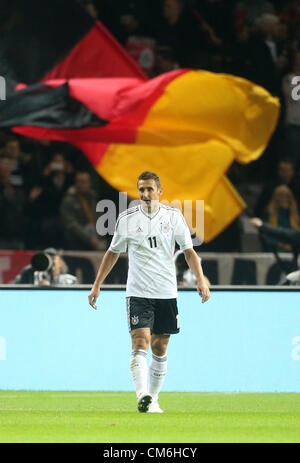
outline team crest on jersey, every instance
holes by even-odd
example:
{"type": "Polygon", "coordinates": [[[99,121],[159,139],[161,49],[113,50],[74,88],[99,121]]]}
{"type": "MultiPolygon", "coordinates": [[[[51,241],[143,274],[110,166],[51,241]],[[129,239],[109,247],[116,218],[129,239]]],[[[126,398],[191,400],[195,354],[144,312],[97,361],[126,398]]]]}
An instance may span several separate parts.
{"type": "Polygon", "coordinates": [[[169,222],[161,222],[160,224],[162,233],[168,233],[170,230],[170,226],[169,222]]]}
{"type": "Polygon", "coordinates": [[[139,322],[139,317],[137,316],[133,316],[132,315],[131,320],[132,325],[137,325],[139,322]]]}

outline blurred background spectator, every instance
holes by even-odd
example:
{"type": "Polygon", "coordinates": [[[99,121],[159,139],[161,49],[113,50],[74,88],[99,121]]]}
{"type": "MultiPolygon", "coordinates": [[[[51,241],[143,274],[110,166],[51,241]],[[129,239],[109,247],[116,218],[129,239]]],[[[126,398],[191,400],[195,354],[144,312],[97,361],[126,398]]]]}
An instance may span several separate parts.
{"type": "Polygon", "coordinates": [[[16,187],[11,183],[11,179],[13,168],[13,161],[7,157],[0,157],[0,215],[1,219],[0,234],[0,248],[5,249],[23,249],[24,229],[24,215],[23,211],[24,199],[24,191],[21,186],[16,187]]]}
{"type": "Polygon", "coordinates": [[[155,28],[155,34],[158,44],[171,47],[174,51],[176,59],[181,67],[191,67],[200,68],[208,65],[209,59],[208,51],[210,39],[208,29],[206,24],[200,16],[196,16],[192,10],[188,8],[183,0],[164,0],[162,4],[161,16],[158,21],[155,28]]]}
{"type": "Polygon", "coordinates": [[[33,184],[36,178],[37,174],[35,162],[34,158],[31,154],[25,153],[22,151],[20,142],[18,138],[14,136],[8,136],[5,141],[4,147],[2,149],[0,153],[0,157],[5,157],[9,159],[11,163],[11,168],[10,177],[9,181],[12,186],[16,188],[23,188],[27,192],[33,184]]]}
{"type": "Polygon", "coordinates": [[[279,160],[277,166],[277,170],[275,176],[265,181],[263,188],[259,197],[254,211],[255,215],[262,218],[265,214],[267,205],[270,201],[276,187],[280,185],[285,185],[289,187],[293,194],[296,202],[299,208],[300,200],[300,188],[299,179],[296,173],[295,165],[292,159],[288,158],[284,158],[279,160]]]}
{"type": "MultiPolygon", "coordinates": [[[[281,185],[276,187],[272,195],[271,200],[267,206],[264,220],[275,227],[290,228],[297,229],[299,226],[299,213],[297,204],[294,196],[291,190],[285,185],[281,185]]],[[[264,251],[285,251],[289,252],[293,249],[289,243],[284,243],[272,237],[268,237],[264,239],[264,251]]]]}
{"type": "Polygon", "coordinates": [[[289,246],[289,248],[292,252],[292,260],[288,261],[282,259],[278,253],[279,249],[277,247],[273,247],[273,251],[277,261],[278,265],[282,272],[286,275],[299,269],[300,240],[300,228],[289,228],[271,225],[270,223],[264,222],[261,218],[254,217],[249,220],[250,224],[258,229],[260,235],[262,240],[266,240],[271,238],[278,242],[289,246]]]}
{"type": "Polygon", "coordinates": [[[174,50],[170,47],[166,45],[164,47],[163,45],[156,48],[156,63],[154,71],[154,75],[158,75],[163,73],[165,72],[169,72],[174,70],[179,69],[179,65],[176,59],[174,50]]]}
{"type": "Polygon", "coordinates": [[[60,204],[67,189],[71,186],[73,179],[73,168],[70,162],[66,161],[64,155],[60,153],[54,153],[51,160],[45,167],[39,180],[30,191],[27,202],[25,206],[25,212],[28,219],[28,225],[26,237],[26,246],[31,249],[38,249],[51,244],[57,247],[62,247],[63,243],[62,233],[62,229],[60,225],[60,204]]]}
{"type": "Polygon", "coordinates": [[[93,250],[106,250],[107,242],[106,238],[97,236],[95,225],[98,217],[96,213],[96,207],[98,200],[96,192],[92,189],[91,178],[89,172],[77,172],[75,175],[75,184],[68,189],[62,201],[60,209],[61,222],[63,227],[64,245],[64,249],[93,250]]]}
{"type": "Polygon", "coordinates": [[[254,26],[258,18],[265,14],[269,14],[274,15],[275,11],[274,5],[270,1],[260,0],[245,0],[237,3],[236,11],[237,15],[237,25],[240,26],[246,23],[251,26],[254,26]]]}
{"type": "Polygon", "coordinates": [[[254,82],[262,86],[274,94],[279,95],[279,89],[278,63],[279,59],[279,45],[277,39],[277,31],[279,24],[279,18],[275,15],[265,13],[255,19],[254,27],[248,41],[247,52],[247,58],[249,61],[249,74],[247,77],[254,82]]]}

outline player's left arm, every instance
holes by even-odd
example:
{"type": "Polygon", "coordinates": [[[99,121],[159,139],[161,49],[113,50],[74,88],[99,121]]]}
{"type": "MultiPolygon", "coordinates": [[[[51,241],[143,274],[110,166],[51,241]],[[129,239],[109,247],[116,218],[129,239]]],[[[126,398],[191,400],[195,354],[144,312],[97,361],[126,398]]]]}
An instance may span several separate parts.
{"type": "Polygon", "coordinates": [[[206,283],[201,264],[198,256],[194,249],[190,248],[185,250],[184,253],[186,261],[189,267],[196,277],[197,279],[197,290],[199,294],[202,298],[202,303],[206,302],[210,297],[210,291],[206,283]]]}

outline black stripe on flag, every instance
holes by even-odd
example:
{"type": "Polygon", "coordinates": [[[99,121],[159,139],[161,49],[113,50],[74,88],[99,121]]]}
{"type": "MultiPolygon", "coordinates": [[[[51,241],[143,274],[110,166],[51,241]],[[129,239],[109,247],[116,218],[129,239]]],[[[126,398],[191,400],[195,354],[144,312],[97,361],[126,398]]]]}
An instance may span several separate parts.
{"type": "Polygon", "coordinates": [[[69,95],[69,87],[67,82],[63,85],[53,88],[45,84],[35,84],[23,90],[14,92],[6,101],[2,101],[0,105],[0,127],[5,128],[21,125],[34,126],[47,128],[70,129],[78,129],[88,127],[98,127],[106,125],[109,122],[100,118],[79,101],[69,95]]]}

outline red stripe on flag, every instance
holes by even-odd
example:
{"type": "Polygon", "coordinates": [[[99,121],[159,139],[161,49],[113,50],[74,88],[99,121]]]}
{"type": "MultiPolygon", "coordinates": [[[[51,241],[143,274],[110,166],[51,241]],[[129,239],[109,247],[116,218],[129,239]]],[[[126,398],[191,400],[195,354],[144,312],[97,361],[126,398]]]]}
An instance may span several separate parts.
{"type": "Polygon", "coordinates": [[[92,28],[83,39],[79,41],[66,58],[57,65],[43,77],[42,81],[64,78],[105,77],[133,77],[145,80],[149,79],[139,66],[108,31],[103,24],[97,21],[92,28]]]}

